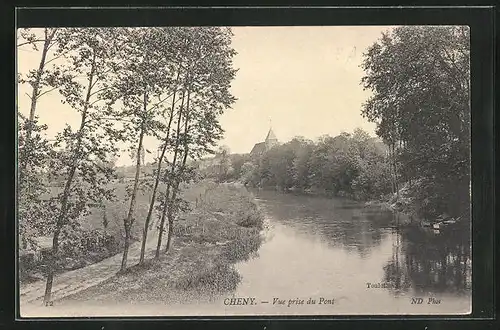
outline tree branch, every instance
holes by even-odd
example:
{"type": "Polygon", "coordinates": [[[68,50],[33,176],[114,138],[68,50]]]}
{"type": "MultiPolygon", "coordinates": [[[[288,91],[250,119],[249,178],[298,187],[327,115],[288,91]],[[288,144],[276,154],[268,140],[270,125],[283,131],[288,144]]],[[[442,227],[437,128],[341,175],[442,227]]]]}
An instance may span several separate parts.
{"type": "Polygon", "coordinates": [[[45,66],[46,65],[51,62],[63,56],[69,52],[70,52],[70,50],[66,50],[68,51],[63,52],[49,60],[45,62],[45,66]]]}
{"type": "MultiPolygon", "coordinates": [[[[456,66],[454,58],[450,55],[444,46],[441,46],[442,49],[446,55],[446,59],[448,59],[453,67],[457,71],[461,74],[464,75],[464,72],[456,66]]],[[[459,78],[452,74],[451,69],[450,72],[449,72],[457,82],[461,88],[463,86],[462,83],[459,78]]],[[[445,63],[447,62],[442,61],[445,63]]]]}
{"type": "Polygon", "coordinates": [[[45,42],[47,40],[45,39],[35,39],[37,40],[27,41],[20,44],[17,44],[17,47],[19,47],[30,44],[41,42],[45,42]]]}
{"type": "Polygon", "coordinates": [[[18,116],[22,118],[20,119],[27,120],[26,115],[25,117],[22,113],[18,112],[18,116]]]}
{"type": "Polygon", "coordinates": [[[107,86],[109,87],[104,87],[95,91],[90,94],[90,96],[92,96],[105,90],[108,89],[112,88],[112,86],[107,86]]]}
{"type": "Polygon", "coordinates": [[[165,97],[165,98],[161,100],[152,107],[146,110],[148,112],[154,110],[156,108],[165,101],[172,96],[175,92],[175,91],[173,92],[165,97]]]}
{"type": "Polygon", "coordinates": [[[117,121],[119,122],[124,121],[129,122],[133,122],[132,120],[128,119],[121,118],[107,117],[102,117],[101,119],[113,121],[117,121]]]}
{"type": "Polygon", "coordinates": [[[43,91],[45,92],[39,94],[36,98],[37,99],[38,99],[42,96],[58,88],[59,87],[54,87],[46,91],[43,91]]]}

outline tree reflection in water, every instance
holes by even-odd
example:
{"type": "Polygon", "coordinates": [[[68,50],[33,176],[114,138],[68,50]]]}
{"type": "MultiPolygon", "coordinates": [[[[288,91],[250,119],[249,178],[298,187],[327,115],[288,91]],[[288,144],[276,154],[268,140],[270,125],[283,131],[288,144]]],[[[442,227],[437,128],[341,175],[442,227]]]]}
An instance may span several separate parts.
{"type": "Polygon", "coordinates": [[[443,293],[466,294],[471,288],[471,266],[470,229],[458,226],[437,232],[417,227],[408,228],[401,230],[393,228],[393,251],[391,259],[384,268],[385,282],[389,283],[391,288],[396,294],[413,290],[418,293],[443,293]]]}
{"type": "Polygon", "coordinates": [[[384,273],[384,280],[395,294],[414,290],[418,293],[442,293],[449,292],[455,295],[465,293],[470,290],[471,280],[470,239],[470,229],[466,227],[444,230],[438,233],[419,227],[397,229],[400,223],[407,223],[411,220],[403,214],[398,214],[380,207],[371,207],[347,199],[287,194],[279,194],[264,191],[258,193],[260,205],[272,219],[272,223],[279,223],[293,230],[294,234],[306,239],[320,239],[322,243],[332,248],[341,250],[366,260],[380,258],[384,273]],[[392,241],[392,253],[389,257],[390,261],[386,263],[386,256],[376,250],[382,242],[392,241]]]}

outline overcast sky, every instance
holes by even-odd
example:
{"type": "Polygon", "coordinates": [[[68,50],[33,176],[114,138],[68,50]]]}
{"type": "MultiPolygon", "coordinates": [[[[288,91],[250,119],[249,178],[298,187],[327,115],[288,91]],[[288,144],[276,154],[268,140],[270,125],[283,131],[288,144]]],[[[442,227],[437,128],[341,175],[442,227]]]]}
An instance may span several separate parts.
{"type": "MultiPolygon", "coordinates": [[[[361,105],[371,94],[367,91],[363,91],[360,82],[363,72],[360,66],[363,52],[381,36],[388,27],[238,27],[234,28],[233,48],[238,52],[234,59],[234,66],[239,70],[232,84],[232,94],[239,99],[221,118],[221,124],[226,133],[220,144],[227,145],[234,153],[248,153],[255,143],[263,141],[271,124],[279,141],[285,142],[296,136],[315,139],[324,134],[336,135],[343,131],[351,132],[359,126],[373,135],[375,126],[361,116],[361,105]]],[[[79,120],[78,114],[61,104],[58,92],[44,95],[40,100],[37,109],[41,122],[49,125],[48,135],[53,136],[63,128],[66,122],[75,125],[79,120]]],[[[38,67],[40,53],[23,46],[18,53],[18,69],[22,74],[38,67]]],[[[30,101],[25,93],[30,91],[28,86],[23,86],[18,90],[20,110],[28,114],[30,101]]],[[[127,152],[118,160],[118,165],[127,165],[132,164],[127,152]]],[[[146,146],[155,151],[156,144],[151,139],[146,141],[146,146]]],[[[145,160],[150,162],[156,153],[151,153],[145,160]]]]}

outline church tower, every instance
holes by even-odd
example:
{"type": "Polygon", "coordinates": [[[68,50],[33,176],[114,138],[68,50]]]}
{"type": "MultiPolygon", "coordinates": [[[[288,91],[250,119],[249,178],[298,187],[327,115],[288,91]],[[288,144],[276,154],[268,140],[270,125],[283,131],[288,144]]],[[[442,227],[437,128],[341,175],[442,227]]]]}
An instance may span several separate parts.
{"type": "Polygon", "coordinates": [[[272,148],[273,147],[279,144],[279,143],[272,129],[273,128],[270,128],[266,137],[265,141],[258,143],[256,143],[250,153],[250,154],[255,155],[261,155],[272,148]]]}
{"type": "Polygon", "coordinates": [[[272,132],[272,128],[270,128],[270,129],[265,140],[266,149],[268,150],[272,148],[274,146],[278,144],[278,141],[273,131],[272,132]]]}

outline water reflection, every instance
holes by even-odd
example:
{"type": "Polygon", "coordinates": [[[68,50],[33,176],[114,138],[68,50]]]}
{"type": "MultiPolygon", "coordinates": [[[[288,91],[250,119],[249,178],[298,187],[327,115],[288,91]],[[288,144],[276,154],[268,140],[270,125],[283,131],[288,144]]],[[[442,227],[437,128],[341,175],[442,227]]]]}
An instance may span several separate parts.
{"type": "Polygon", "coordinates": [[[416,228],[411,228],[402,231],[394,230],[393,235],[394,246],[392,258],[384,267],[385,281],[392,283],[395,293],[407,290],[411,286],[415,292],[423,293],[429,292],[436,293],[450,292],[458,295],[468,293],[471,287],[471,261],[470,236],[465,228],[437,232],[416,228]]]}
{"type": "MultiPolygon", "coordinates": [[[[471,284],[470,231],[466,228],[458,228],[437,232],[416,227],[399,230],[398,223],[409,221],[405,216],[375,207],[370,207],[345,199],[333,199],[300,195],[282,194],[266,191],[257,192],[261,204],[274,221],[289,228],[293,228],[297,234],[310,239],[317,239],[333,249],[339,249],[350,254],[355,254],[363,259],[380,259],[380,266],[383,270],[383,281],[388,283],[391,291],[395,295],[408,292],[419,293],[449,293],[455,295],[469,293],[471,284]],[[379,246],[387,243],[392,244],[392,255],[377,255],[379,246]]],[[[356,273],[357,269],[346,269],[346,272],[356,273]]]]}
{"type": "Polygon", "coordinates": [[[390,233],[390,227],[392,220],[392,213],[376,208],[367,207],[346,199],[332,199],[300,195],[286,195],[265,191],[258,194],[261,204],[272,216],[273,220],[295,229],[305,236],[315,235],[321,238],[323,242],[334,248],[339,248],[352,253],[356,253],[363,258],[368,257],[373,249],[381,244],[382,240],[390,233]]]}

